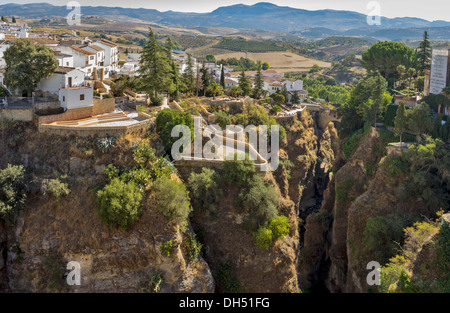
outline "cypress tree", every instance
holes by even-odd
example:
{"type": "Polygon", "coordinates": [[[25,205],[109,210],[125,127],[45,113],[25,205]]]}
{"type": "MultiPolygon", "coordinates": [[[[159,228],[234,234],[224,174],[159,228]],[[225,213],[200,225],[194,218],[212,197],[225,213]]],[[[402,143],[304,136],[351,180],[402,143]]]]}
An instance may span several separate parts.
{"type": "Polygon", "coordinates": [[[221,85],[224,90],[225,88],[225,79],[224,70],[224,66],[222,63],[221,74],[220,81],[220,85],[221,85]]]}
{"type": "Polygon", "coordinates": [[[400,137],[400,144],[402,147],[402,135],[408,128],[408,121],[404,102],[401,102],[397,110],[397,113],[394,122],[394,133],[398,136],[400,137]]]}

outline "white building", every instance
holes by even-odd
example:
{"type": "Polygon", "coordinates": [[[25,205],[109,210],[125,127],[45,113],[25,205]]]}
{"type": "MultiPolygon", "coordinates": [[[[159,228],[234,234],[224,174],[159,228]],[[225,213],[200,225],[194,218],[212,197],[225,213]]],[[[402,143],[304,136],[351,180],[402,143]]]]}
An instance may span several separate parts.
{"type": "Polygon", "coordinates": [[[58,66],[61,67],[74,67],[74,59],[73,55],[64,54],[57,51],[53,51],[53,53],[58,62],[58,66]]]}
{"type": "Polygon", "coordinates": [[[236,78],[231,78],[227,77],[226,79],[225,77],[225,87],[226,89],[230,88],[234,86],[236,86],[240,83],[238,83],[238,79],[236,78]]]}
{"type": "Polygon", "coordinates": [[[105,77],[109,77],[110,75],[109,71],[110,72],[116,72],[118,69],[118,63],[119,55],[118,46],[115,44],[109,41],[105,40],[102,40],[95,42],[95,45],[101,47],[104,51],[104,62],[103,66],[105,67],[105,77]]]}
{"type": "Polygon", "coordinates": [[[287,91],[290,92],[295,92],[302,91],[303,89],[303,81],[298,79],[291,78],[277,77],[263,77],[264,84],[263,87],[264,90],[268,91],[269,95],[270,95],[278,91],[282,91],[283,90],[283,86],[285,86],[287,91]]]}
{"type": "Polygon", "coordinates": [[[58,96],[59,92],[61,88],[70,87],[80,86],[84,84],[84,72],[78,69],[71,67],[58,67],[55,71],[55,73],[49,77],[40,81],[37,86],[36,91],[40,91],[43,94],[58,96]]]}
{"type": "Polygon", "coordinates": [[[89,107],[93,106],[93,86],[80,86],[74,87],[70,87],[68,86],[60,89],[59,94],[59,99],[61,106],[65,109],[72,109],[85,107],[89,107]]]}
{"type": "Polygon", "coordinates": [[[7,35],[12,35],[18,38],[28,38],[31,31],[31,30],[26,23],[18,23],[0,22],[0,33],[7,35]]]}
{"type": "Polygon", "coordinates": [[[140,67],[138,62],[125,62],[120,69],[119,73],[122,75],[127,75],[131,77],[136,76],[138,76],[138,71],[140,67]]]}

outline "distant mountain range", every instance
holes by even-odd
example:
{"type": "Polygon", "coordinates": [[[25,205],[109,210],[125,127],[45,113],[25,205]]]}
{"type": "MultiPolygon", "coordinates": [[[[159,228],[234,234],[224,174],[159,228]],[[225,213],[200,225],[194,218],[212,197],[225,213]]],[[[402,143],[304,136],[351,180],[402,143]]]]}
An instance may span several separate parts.
{"type": "MultiPolygon", "coordinates": [[[[115,7],[104,7],[83,6],[80,11],[84,15],[95,15],[124,22],[127,18],[134,21],[157,23],[163,25],[173,25],[189,27],[223,27],[278,31],[292,33],[301,33],[308,29],[304,34],[314,37],[326,34],[333,35],[374,36],[392,39],[396,36],[403,39],[416,37],[422,34],[424,30],[436,29],[441,39],[450,39],[450,22],[444,21],[428,21],[423,19],[410,17],[396,18],[381,17],[381,26],[369,26],[366,21],[366,15],[351,11],[329,10],[318,10],[314,11],[278,6],[270,3],[262,2],[252,5],[238,4],[219,8],[209,13],[189,13],[169,11],[163,12],[152,9],[139,9],[115,7]]],[[[70,11],[64,6],[56,6],[45,3],[21,4],[8,4],[0,5],[0,15],[11,15],[29,18],[50,18],[65,17],[70,11]]]]}

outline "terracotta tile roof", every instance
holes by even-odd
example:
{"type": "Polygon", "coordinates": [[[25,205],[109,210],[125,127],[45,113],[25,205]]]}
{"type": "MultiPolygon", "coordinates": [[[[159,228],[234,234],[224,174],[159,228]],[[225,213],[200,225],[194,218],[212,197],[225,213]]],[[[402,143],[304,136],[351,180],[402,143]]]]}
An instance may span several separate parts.
{"type": "Polygon", "coordinates": [[[104,51],[104,49],[96,45],[92,44],[93,45],[86,46],[97,51],[104,51]]]}
{"type": "Polygon", "coordinates": [[[57,56],[66,57],[71,57],[71,55],[65,54],[62,53],[58,51],[53,50],[51,51],[55,56],[59,57],[57,56]]]}
{"type": "Polygon", "coordinates": [[[101,43],[107,46],[113,47],[117,47],[117,45],[110,41],[103,39],[99,41],[101,42],[99,43],[101,43]]]}
{"type": "Polygon", "coordinates": [[[53,72],[58,73],[65,74],[75,69],[74,67],[59,67],[53,72]]]}
{"type": "Polygon", "coordinates": [[[34,44],[44,45],[48,45],[50,44],[57,45],[59,42],[46,37],[34,37],[30,38],[27,39],[31,40],[34,44]]]}
{"type": "Polygon", "coordinates": [[[71,47],[72,49],[87,55],[94,55],[97,53],[89,51],[82,49],[87,46],[82,46],[72,45],[71,47]]]}

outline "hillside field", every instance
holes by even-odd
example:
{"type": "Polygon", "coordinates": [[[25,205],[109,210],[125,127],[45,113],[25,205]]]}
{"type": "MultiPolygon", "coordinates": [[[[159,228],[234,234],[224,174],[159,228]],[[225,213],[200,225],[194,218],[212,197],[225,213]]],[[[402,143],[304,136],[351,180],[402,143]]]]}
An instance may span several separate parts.
{"type": "Polygon", "coordinates": [[[309,58],[290,52],[277,52],[255,53],[236,52],[224,54],[215,55],[216,59],[217,60],[235,57],[239,59],[241,57],[248,58],[255,61],[259,60],[262,62],[268,62],[270,65],[270,69],[274,70],[278,72],[307,72],[316,64],[320,67],[331,67],[331,63],[313,59],[309,58]]]}

